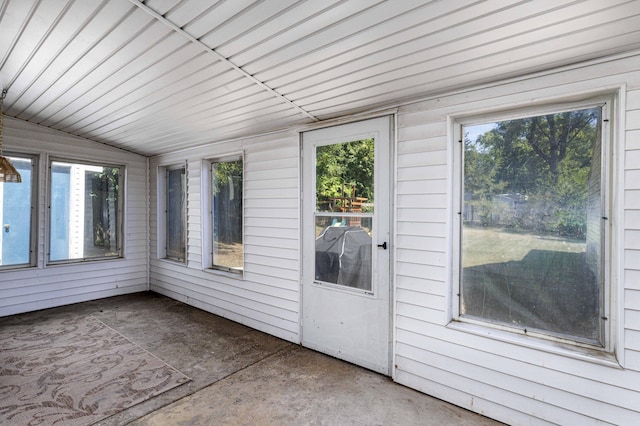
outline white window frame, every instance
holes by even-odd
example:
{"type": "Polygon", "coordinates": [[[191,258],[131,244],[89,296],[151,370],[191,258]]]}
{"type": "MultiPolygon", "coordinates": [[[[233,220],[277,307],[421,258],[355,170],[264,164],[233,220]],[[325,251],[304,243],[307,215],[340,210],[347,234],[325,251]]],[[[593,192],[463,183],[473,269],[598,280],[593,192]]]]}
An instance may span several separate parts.
{"type": "Polygon", "coordinates": [[[612,94],[597,94],[578,101],[571,100],[546,103],[530,107],[515,107],[511,109],[464,114],[448,118],[452,148],[452,165],[450,169],[452,186],[451,213],[451,244],[450,252],[451,276],[449,313],[449,327],[491,338],[547,351],[560,353],[582,359],[599,360],[608,365],[618,365],[616,358],[618,309],[613,309],[617,298],[615,288],[615,273],[616,263],[612,256],[613,239],[615,235],[613,227],[613,205],[611,197],[617,189],[617,184],[612,180],[614,176],[612,156],[614,143],[616,118],[614,113],[618,98],[612,94]],[[461,273],[462,229],[464,144],[462,130],[463,126],[476,125],[555,113],[586,108],[602,107],[602,125],[601,194],[602,210],[606,218],[601,237],[602,249],[601,257],[604,299],[601,313],[605,317],[603,343],[602,347],[553,335],[521,330],[479,319],[462,316],[460,312],[461,292],[461,273]]]}
{"type": "MultiPolygon", "coordinates": [[[[29,259],[27,263],[7,265],[0,265],[0,270],[21,269],[37,267],[38,258],[37,253],[38,229],[39,231],[38,222],[39,212],[38,205],[40,181],[39,176],[39,162],[40,158],[37,154],[33,154],[11,151],[4,151],[4,157],[17,157],[31,160],[31,186],[30,197],[31,215],[30,220],[29,259]]],[[[0,220],[1,227],[0,232],[5,232],[4,228],[5,222],[0,220]]],[[[22,186],[25,182],[17,184],[22,186]]],[[[0,251],[3,249],[0,244],[0,251]]],[[[0,204],[0,209],[3,207],[0,204]]]]}
{"type": "Polygon", "coordinates": [[[246,209],[245,204],[246,200],[245,189],[246,165],[244,151],[237,151],[209,158],[202,161],[202,180],[201,184],[202,192],[202,205],[201,211],[206,213],[206,220],[202,220],[202,240],[203,244],[202,255],[202,260],[203,270],[217,273],[237,278],[243,278],[245,269],[246,246],[245,239],[245,228],[246,220],[245,213],[246,209]],[[235,269],[218,266],[213,264],[214,260],[213,251],[214,246],[213,235],[213,214],[212,203],[213,199],[212,176],[212,167],[215,163],[236,161],[238,160],[242,161],[243,169],[243,178],[242,203],[243,209],[242,236],[243,254],[242,269],[235,269]]]}
{"type": "Polygon", "coordinates": [[[87,160],[64,157],[58,157],[50,156],[47,161],[47,225],[45,247],[46,256],[45,257],[47,266],[62,265],[66,264],[118,260],[124,258],[124,230],[126,218],[124,217],[125,189],[125,180],[126,166],[123,164],[117,164],[106,162],[99,162],[87,160]],[[100,256],[84,258],[79,258],[55,260],[50,260],[52,223],[51,222],[52,188],[52,168],[53,162],[65,163],[99,167],[118,168],[120,171],[118,179],[118,220],[116,224],[117,240],[117,254],[109,256],[100,256]]]}
{"type": "Polygon", "coordinates": [[[158,220],[157,225],[157,253],[158,259],[179,264],[187,265],[188,255],[188,194],[189,190],[188,179],[188,165],[185,161],[184,163],[177,163],[157,166],[157,216],[158,220]],[[167,199],[166,195],[167,187],[167,174],[169,170],[177,170],[184,169],[185,173],[185,195],[186,199],[184,215],[184,221],[185,225],[183,242],[185,250],[184,259],[179,259],[167,256],[166,238],[167,226],[167,199]]]}

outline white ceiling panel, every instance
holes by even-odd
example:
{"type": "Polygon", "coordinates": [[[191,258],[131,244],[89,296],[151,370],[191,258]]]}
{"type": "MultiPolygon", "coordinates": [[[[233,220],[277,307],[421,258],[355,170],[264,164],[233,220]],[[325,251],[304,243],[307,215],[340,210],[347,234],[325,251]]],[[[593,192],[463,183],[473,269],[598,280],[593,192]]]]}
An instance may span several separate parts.
{"type": "MultiPolygon", "coordinates": [[[[237,110],[252,111],[266,107],[263,103],[269,101],[269,105],[282,105],[278,100],[264,91],[260,91],[253,86],[248,86],[243,89],[239,89],[230,94],[222,95],[212,100],[205,96],[196,96],[178,104],[179,110],[169,99],[132,112],[125,120],[99,123],[94,123],[94,128],[88,130],[103,139],[115,138],[124,133],[130,138],[140,132],[147,134],[155,132],[164,135],[165,131],[158,131],[163,127],[173,127],[175,123],[183,123],[189,126],[183,129],[187,130],[193,127],[205,127],[211,122],[238,116],[237,110]],[[130,121],[137,121],[139,125],[130,125],[130,121]],[[148,120],[149,114],[153,115],[152,119],[148,120]],[[203,121],[206,117],[207,121],[203,121]]],[[[239,83],[246,83],[240,79],[239,83]]]]}
{"type": "MultiPolygon", "coordinates": [[[[410,14],[420,16],[421,11],[416,9],[416,0],[396,3],[380,2],[358,13],[344,18],[318,30],[293,43],[288,44],[273,52],[266,54],[260,51],[260,55],[242,66],[249,72],[256,75],[263,74],[277,67],[281,73],[285,72],[297,63],[305,67],[304,62],[309,63],[326,62],[327,54],[334,55],[338,52],[352,49],[355,43],[370,43],[375,39],[382,39],[385,35],[385,29],[390,33],[397,32],[399,28],[404,28],[405,22],[399,18],[394,25],[389,23],[395,15],[406,14],[405,19],[411,20],[410,14]]],[[[288,37],[285,32],[283,38],[288,37]]]]}
{"type": "MultiPolygon", "coordinates": [[[[147,126],[153,127],[160,123],[171,124],[166,120],[171,117],[178,119],[209,108],[213,105],[220,105],[224,108],[225,103],[235,100],[241,100],[250,94],[259,93],[265,96],[270,96],[266,92],[242,78],[233,72],[228,70],[212,79],[209,74],[211,68],[202,69],[165,88],[156,92],[151,96],[143,98],[133,104],[122,111],[123,115],[127,115],[126,119],[111,122],[118,122],[118,128],[124,127],[129,134],[134,133],[140,128],[147,126]]],[[[99,130],[112,130],[113,125],[99,130]]]]}
{"type": "MultiPolygon", "coordinates": [[[[509,8],[487,15],[487,4],[479,4],[466,8],[456,8],[453,2],[442,2],[438,17],[428,21],[416,22],[417,13],[397,17],[368,31],[361,37],[361,45],[353,46],[353,37],[348,38],[345,42],[330,47],[335,56],[331,58],[332,66],[328,68],[321,59],[309,65],[293,62],[294,72],[280,72],[279,78],[273,78],[272,70],[256,75],[284,93],[304,89],[311,89],[318,84],[330,82],[339,77],[358,78],[356,73],[372,75],[394,69],[401,69],[408,65],[433,61],[460,52],[469,52],[471,48],[507,38],[526,31],[519,19],[530,15],[525,8],[509,8]],[[476,16],[473,26],[462,26],[457,23],[469,20],[469,16],[476,16]],[[412,25],[404,27],[400,23],[407,22],[412,25]]],[[[539,14],[542,9],[538,6],[536,19],[541,26],[550,17],[539,14]]],[[[557,0],[536,3],[540,6],[545,4],[558,6],[557,0]]],[[[552,16],[560,18],[561,14],[551,14],[552,16]]]]}
{"type": "Polygon", "coordinates": [[[221,2],[213,0],[193,0],[189,2],[182,2],[179,0],[175,0],[171,1],[166,1],[167,4],[162,6],[153,4],[150,0],[144,3],[153,10],[164,16],[179,27],[183,27],[202,15],[208,13],[218,7],[221,2]]]}
{"type": "Polygon", "coordinates": [[[356,93],[362,91],[367,95],[372,92],[383,92],[387,86],[397,90],[405,85],[414,87],[422,81],[429,85],[435,80],[453,78],[460,74],[474,73],[487,68],[494,69],[505,65],[517,70],[524,68],[532,70],[546,68],[550,64],[562,63],[567,54],[577,58],[598,50],[598,43],[609,47],[611,38],[617,40],[614,49],[619,50],[628,40],[626,36],[631,36],[631,40],[637,40],[640,21],[638,16],[605,23],[604,15],[600,25],[584,28],[558,36],[547,36],[549,29],[540,29],[522,33],[488,43],[470,47],[471,43],[466,42],[431,48],[429,54],[419,57],[415,55],[394,56],[388,60],[356,70],[348,71],[326,77],[323,82],[315,81],[314,84],[305,85],[301,91],[289,93],[284,87],[279,89],[292,100],[312,112],[321,101],[340,103],[340,98],[345,97],[352,102],[356,93]],[[536,43],[527,43],[534,36],[536,43]]]}
{"type": "Polygon", "coordinates": [[[218,28],[225,26],[230,21],[255,7],[256,2],[252,0],[236,0],[232,1],[221,1],[216,3],[204,13],[189,22],[185,24],[175,23],[182,28],[188,33],[199,39],[218,28]]]}
{"type": "Polygon", "coordinates": [[[634,0],[431,0],[0,0],[0,85],[8,90],[5,114],[146,155],[277,130],[304,123],[338,117],[461,88],[620,53],[640,50],[640,1],[634,0]]]}
{"type": "Polygon", "coordinates": [[[292,7],[284,11],[274,19],[268,19],[259,23],[259,25],[255,26],[255,30],[244,34],[240,37],[229,41],[215,48],[224,56],[230,58],[234,55],[238,55],[248,50],[253,49],[272,38],[297,26],[304,26],[309,18],[321,13],[337,4],[343,3],[345,1],[333,0],[317,1],[303,0],[298,2],[292,7]]]}
{"type": "Polygon", "coordinates": [[[245,8],[240,15],[236,15],[233,19],[228,19],[220,25],[212,30],[208,29],[203,37],[199,37],[202,42],[209,46],[214,46],[217,51],[224,55],[220,47],[230,43],[248,33],[256,30],[257,27],[269,21],[291,9],[297,5],[303,3],[299,0],[271,0],[273,1],[254,2],[252,7],[245,8]]]}

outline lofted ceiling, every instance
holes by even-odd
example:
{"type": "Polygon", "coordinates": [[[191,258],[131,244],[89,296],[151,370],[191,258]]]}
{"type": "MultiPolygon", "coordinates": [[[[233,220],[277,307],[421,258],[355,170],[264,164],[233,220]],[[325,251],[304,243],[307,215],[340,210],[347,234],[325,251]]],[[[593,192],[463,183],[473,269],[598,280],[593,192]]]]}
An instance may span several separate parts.
{"type": "Polygon", "coordinates": [[[417,98],[640,48],[640,0],[487,0],[145,0],[0,0],[0,85],[8,90],[4,114],[149,156],[380,108],[417,98]]]}

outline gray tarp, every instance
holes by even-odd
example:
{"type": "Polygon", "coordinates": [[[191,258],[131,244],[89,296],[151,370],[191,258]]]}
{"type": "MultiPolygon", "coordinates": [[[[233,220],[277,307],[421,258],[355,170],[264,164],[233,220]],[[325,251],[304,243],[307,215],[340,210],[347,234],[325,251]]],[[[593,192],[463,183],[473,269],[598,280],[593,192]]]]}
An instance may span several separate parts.
{"type": "Polygon", "coordinates": [[[371,291],[371,253],[372,239],[364,229],[359,227],[350,227],[334,226],[326,228],[316,240],[315,245],[316,254],[315,259],[316,268],[315,275],[316,280],[367,290],[371,291]]]}

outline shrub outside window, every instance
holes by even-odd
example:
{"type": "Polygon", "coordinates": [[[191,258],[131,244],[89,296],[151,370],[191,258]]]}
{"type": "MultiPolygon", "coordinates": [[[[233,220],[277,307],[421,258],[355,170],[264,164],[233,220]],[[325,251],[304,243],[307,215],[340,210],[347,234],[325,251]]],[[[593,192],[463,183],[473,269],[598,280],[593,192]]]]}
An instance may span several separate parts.
{"type": "Polygon", "coordinates": [[[211,203],[212,233],[212,268],[235,272],[241,272],[243,268],[243,161],[241,157],[235,156],[211,162],[211,203]]]}
{"type": "Polygon", "coordinates": [[[6,154],[7,158],[20,174],[22,183],[0,183],[0,223],[3,227],[0,231],[0,267],[34,266],[35,262],[35,202],[36,198],[35,193],[37,178],[35,174],[37,162],[35,157],[20,154],[14,155],[6,154]]]}
{"type": "Polygon", "coordinates": [[[79,163],[64,161],[52,161],[50,165],[49,258],[50,262],[113,258],[121,256],[122,189],[123,167],[117,166],[79,163]]]}
{"type": "Polygon", "coordinates": [[[607,215],[604,200],[606,167],[603,162],[603,116],[606,106],[599,105],[514,119],[463,126],[463,174],[460,276],[460,317],[515,329],[525,333],[550,336],[598,347],[605,347],[605,283],[603,270],[604,224],[607,215]]]}
{"type": "Polygon", "coordinates": [[[165,169],[166,174],[165,197],[165,257],[172,260],[185,261],[186,257],[186,171],[184,166],[179,168],[169,168],[165,169]]]}

